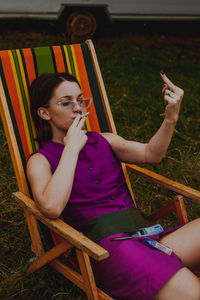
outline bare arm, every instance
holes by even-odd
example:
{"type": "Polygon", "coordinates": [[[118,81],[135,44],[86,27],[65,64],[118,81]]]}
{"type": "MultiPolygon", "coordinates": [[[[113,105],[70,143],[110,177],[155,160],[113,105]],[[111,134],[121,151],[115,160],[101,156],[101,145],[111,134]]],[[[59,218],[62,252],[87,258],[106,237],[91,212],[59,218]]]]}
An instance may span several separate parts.
{"type": "Polygon", "coordinates": [[[172,83],[163,73],[161,76],[165,83],[164,83],[162,92],[165,94],[164,97],[166,105],[165,112],[165,118],[161,126],[155,134],[148,143],[141,143],[133,141],[129,141],[122,138],[116,135],[109,133],[101,134],[106,138],[110,144],[113,150],[120,161],[128,163],[153,163],[160,162],[164,156],[166,152],[172,137],[176,123],[178,119],[180,109],[180,105],[183,97],[184,92],[179,88],[172,83]]]}
{"type": "Polygon", "coordinates": [[[53,174],[52,174],[50,165],[46,158],[41,154],[36,154],[31,157],[28,162],[27,167],[27,174],[33,195],[38,207],[45,216],[52,218],[57,218],[61,214],[69,199],[73,183],[75,171],[79,153],[87,141],[87,137],[84,130],[82,129],[85,119],[80,120],[80,116],[78,116],[73,123],[69,129],[64,141],[65,146],[58,166],[53,174]]]}

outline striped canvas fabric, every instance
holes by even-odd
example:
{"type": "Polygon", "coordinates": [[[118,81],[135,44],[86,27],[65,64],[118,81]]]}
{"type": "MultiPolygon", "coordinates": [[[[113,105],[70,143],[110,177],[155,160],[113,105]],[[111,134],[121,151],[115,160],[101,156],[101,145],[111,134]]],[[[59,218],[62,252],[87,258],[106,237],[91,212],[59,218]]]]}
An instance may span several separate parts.
{"type": "MultiPolygon", "coordinates": [[[[84,98],[93,97],[93,101],[89,109],[91,112],[86,121],[87,131],[106,132],[110,131],[110,128],[115,131],[114,123],[110,112],[108,115],[108,103],[103,102],[97,80],[94,69],[89,47],[86,42],[81,44],[65,45],[20,49],[0,51],[0,91],[1,99],[0,104],[1,114],[15,171],[16,177],[20,191],[26,194],[31,194],[26,178],[26,163],[31,154],[37,150],[38,145],[35,141],[36,135],[32,119],[30,113],[30,103],[28,91],[30,85],[35,78],[44,73],[63,72],[67,72],[75,76],[80,83],[84,98]],[[11,123],[13,127],[10,131],[11,123]]],[[[55,244],[60,243],[60,237],[52,231],[50,232],[43,224],[39,224],[45,237],[47,249],[53,246],[53,240],[55,244]]]]}
{"type": "MultiPolygon", "coordinates": [[[[1,106],[1,113],[3,121],[6,123],[12,122],[22,167],[22,176],[18,170],[19,166],[15,167],[17,158],[13,145],[13,139],[9,137],[8,130],[4,130],[7,132],[7,137],[12,158],[20,191],[26,194],[31,193],[26,180],[26,163],[31,154],[37,150],[38,145],[35,141],[36,135],[32,119],[30,113],[30,103],[28,89],[34,78],[44,73],[63,72],[67,72],[75,76],[80,83],[84,97],[93,97],[93,101],[90,107],[91,114],[87,117],[86,126],[88,131],[92,130],[98,132],[105,131],[109,131],[109,129],[103,105],[92,63],[90,52],[87,43],[82,44],[64,45],[47,47],[43,47],[20,49],[0,51],[0,74],[3,88],[8,107],[9,115],[5,115],[3,106],[1,106]],[[23,176],[24,180],[20,180],[23,176]]],[[[48,230],[43,224],[39,224],[45,238],[46,249],[52,248],[54,240],[55,245],[60,242],[60,237],[55,233],[48,230]]],[[[68,256],[67,252],[64,256],[68,256]]]]}
{"type": "Polygon", "coordinates": [[[33,123],[30,114],[30,105],[28,91],[29,86],[36,76],[38,76],[44,73],[63,72],[67,72],[75,76],[79,81],[81,85],[84,97],[93,97],[93,101],[90,109],[91,113],[87,119],[86,125],[88,131],[93,130],[98,132],[103,131],[109,131],[109,130],[95,75],[89,50],[87,43],[82,44],[66,45],[46,47],[42,47],[22,49],[2,51],[0,51],[0,73],[10,115],[14,129],[15,134],[24,170],[25,170],[27,160],[31,153],[35,152],[38,146],[34,139],[36,137],[33,123]]]}

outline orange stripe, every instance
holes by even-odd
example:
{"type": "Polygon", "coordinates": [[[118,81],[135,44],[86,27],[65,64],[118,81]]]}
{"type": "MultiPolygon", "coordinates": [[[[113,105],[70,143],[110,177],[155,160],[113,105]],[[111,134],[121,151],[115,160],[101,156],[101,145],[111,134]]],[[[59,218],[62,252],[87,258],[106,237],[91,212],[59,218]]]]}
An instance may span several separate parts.
{"type": "MultiPolygon", "coordinates": [[[[81,46],[79,44],[75,44],[73,45],[76,57],[77,67],[78,65],[78,70],[80,70],[80,82],[84,97],[91,97],[91,92],[88,78],[85,66],[85,64],[82,52],[81,46]]],[[[92,113],[88,116],[90,124],[92,130],[97,132],[101,132],[98,120],[95,109],[95,108],[93,101],[89,109],[89,111],[92,113]]]]}
{"type": "Polygon", "coordinates": [[[58,73],[62,72],[66,72],[65,66],[64,64],[62,52],[60,46],[52,46],[55,57],[55,59],[57,70],[58,73]]]}
{"type": "Polygon", "coordinates": [[[2,63],[5,75],[6,81],[10,96],[17,124],[21,139],[23,145],[24,153],[26,160],[28,159],[30,154],[27,142],[26,135],[24,127],[23,120],[20,108],[18,95],[17,92],[13,74],[12,69],[12,65],[10,60],[8,51],[5,51],[5,52],[1,54],[2,59],[2,63]]]}
{"type": "Polygon", "coordinates": [[[26,48],[28,49],[22,49],[22,51],[24,55],[25,62],[28,75],[29,83],[30,85],[32,82],[36,77],[35,69],[32,53],[30,48],[26,48]]]}
{"type": "MultiPolygon", "coordinates": [[[[29,83],[30,85],[36,77],[35,68],[32,52],[30,48],[25,48],[27,49],[22,49],[23,55],[24,53],[24,58],[27,72],[29,83]]],[[[31,117],[30,108],[30,100],[28,95],[27,100],[27,102],[29,110],[29,112],[31,120],[31,127],[32,125],[34,139],[36,138],[36,134],[35,127],[33,121],[31,117]]],[[[38,143],[35,141],[36,148],[38,148],[38,143]]]]}
{"type": "MultiPolygon", "coordinates": [[[[35,71],[33,59],[31,50],[30,48],[28,49],[22,49],[23,56],[25,61],[25,66],[24,68],[23,63],[21,67],[24,73],[24,69],[26,69],[27,73],[28,79],[24,79],[24,87],[26,99],[26,102],[28,107],[31,123],[32,130],[34,139],[36,138],[36,134],[35,127],[33,121],[31,117],[30,106],[30,102],[28,90],[28,84],[33,81],[36,76],[35,71]]],[[[38,144],[35,140],[34,142],[37,148],[38,148],[38,144]]],[[[22,58],[22,56],[20,53],[20,57],[22,58]]]]}
{"type": "MultiPolygon", "coordinates": [[[[70,46],[72,57],[73,62],[72,60],[71,62],[73,65],[75,73],[75,75],[79,82],[80,84],[80,78],[79,71],[77,63],[75,51],[73,45],[70,46]]],[[[90,131],[91,131],[91,128],[89,118],[87,118],[85,124],[87,130],[90,131]]],[[[87,112],[87,109],[84,111],[87,112]]]]}

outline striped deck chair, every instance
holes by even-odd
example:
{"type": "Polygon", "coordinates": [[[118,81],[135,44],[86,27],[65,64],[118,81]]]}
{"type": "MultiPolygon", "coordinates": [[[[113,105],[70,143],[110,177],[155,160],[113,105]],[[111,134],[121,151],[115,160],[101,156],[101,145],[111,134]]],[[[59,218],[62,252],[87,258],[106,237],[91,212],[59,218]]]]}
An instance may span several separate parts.
{"type": "MultiPolygon", "coordinates": [[[[27,160],[31,153],[35,152],[38,146],[35,140],[35,130],[30,115],[30,106],[29,101],[28,88],[35,77],[43,73],[54,72],[63,72],[67,71],[77,77],[81,85],[84,97],[93,97],[92,112],[86,121],[87,129],[99,132],[104,132],[108,131],[116,133],[115,127],[105,89],[92,41],[89,40],[82,44],[56,46],[21,49],[4,51],[0,51],[0,95],[1,99],[0,103],[1,115],[17,180],[19,191],[14,193],[14,198],[23,206],[29,229],[32,242],[32,250],[35,254],[36,258],[29,266],[26,272],[28,274],[38,269],[47,264],[49,264],[70,280],[87,294],[87,299],[113,299],[96,285],[89,258],[90,257],[96,260],[102,260],[109,256],[108,252],[60,219],[52,220],[43,216],[31,198],[31,192],[27,182],[25,169],[27,160]],[[74,250],[78,264],[78,269],[69,266],[58,258],[65,253],[69,253],[73,248],[74,250]],[[51,249],[45,249],[41,235],[41,231],[38,227],[38,221],[45,226],[47,235],[52,237],[53,245],[51,249]]],[[[150,171],[134,165],[127,164],[122,164],[122,166],[130,193],[134,201],[133,195],[128,177],[127,169],[132,171],[139,175],[159,184],[171,190],[176,193],[174,200],[166,205],[150,216],[152,220],[157,220],[173,210],[177,210],[179,222],[184,223],[188,221],[185,209],[183,196],[200,201],[200,192],[194,190],[190,188],[174,182],[150,171]]]]}

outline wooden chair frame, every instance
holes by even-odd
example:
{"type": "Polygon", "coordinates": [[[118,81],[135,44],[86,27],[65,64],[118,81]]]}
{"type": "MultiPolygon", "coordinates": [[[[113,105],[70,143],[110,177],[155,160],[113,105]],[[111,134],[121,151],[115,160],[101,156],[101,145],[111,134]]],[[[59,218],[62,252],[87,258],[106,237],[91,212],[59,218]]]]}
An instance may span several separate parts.
{"type": "MultiPolygon", "coordinates": [[[[31,262],[25,274],[29,274],[39,269],[44,265],[49,264],[71,281],[86,293],[89,300],[106,299],[108,300],[112,298],[96,286],[96,285],[89,258],[90,257],[98,261],[105,259],[110,255],[107,251],[67,224],[59,218],[54,220],[44,217],[38,209],[34,201],[30,198],[26,179],[21,161],[13,128],[11,123],[2,82],[0,79],[1,110],[1,114],[5,130],[19,188],[19,192],[12,193],[14,197],[24,209],[25,214],[29,229],[32,242],[32,250],[36,256],[35,260],[31,262]],[[37,219],[55,232],[62,238],[62,242],[46,252],[44,250],[38,226],[37,219]],[[67,250],[75,248],[77,259],[79,264],[80,272],[76,271],[63,263],[58,259],[60,255],[64,254],[67,250]]],[[[127,170],[131,171],[138,175],[167,188],[177,193],[173,201],[167,204],[156,212],[152,214],[149,218],[156,221],[175,209],[177,211],[179,223],[182,224],[188,221],[184,203],[184,196],[193,200],[200,201],[200,192],[191,188],[178,183],[171,180],[146,169],[134,165],[126,164],[122,164],[123,169],[131,195],[133,195],[128,176],[127,170]]],[[[87,43],[92,56],[93,66],[97,77],[98,85],[107,115],[108,124],[111,132],[116,133],[116,131],[103,81],[95,52],[92,42],[90,40],[85,42],[87,43]]]]}

